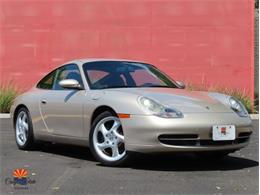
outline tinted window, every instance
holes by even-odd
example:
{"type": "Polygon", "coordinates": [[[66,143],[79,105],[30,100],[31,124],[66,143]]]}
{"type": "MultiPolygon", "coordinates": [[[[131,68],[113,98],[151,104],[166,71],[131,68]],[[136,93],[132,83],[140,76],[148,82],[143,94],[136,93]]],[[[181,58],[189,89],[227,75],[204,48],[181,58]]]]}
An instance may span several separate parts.
{"type": "Polygon", "coordinates": [[[37,88],[46,89],[52,89],[54,79],[56,72],[56,70],[54,70],[54,71],[50,73],[46,76],[37,84],[37,88]]]}
{"type": "Polygon", "coordinates": [[[58,69],[57,68],[57,73],[53,88],[55,90],[65,90],[59,84],[60,81],[66,79],[72,79],[76,80],[83,86],[82,78],[81,77],[80,72],[77,65],[73,64],[69,64],[71,65],[66,65],[58,69]]]}
{"type": "Polygon", "coordinates": [[[103,78],[109,74],[109,73],[105,71],[95,70],[89,70],[88,73],[89,79],[91,83],[94,83],[99,80],[103,78]]]}
{"type": "Polygon", "coordinates": [[[156,78],[155,75],[154,75],[147,71],[143,69],[138,70],[134,71],[136,72],[130,73],[136,83],[137,86],[140,86],[145,84],[146,83],[152,83],[158,85],[162,84],[161,83],[161,81],[156,78]]]}
{"type": "Polygon", "coordinates": [[[167,76],[163,73],[153,66],[148,64],[134,62],[114,61],[101,61],[97,62],[91,62],[83,64],[83,69],[91,89],[117,88],[138,87],[157,87],[174,88],[178,88],[174,81],[173,81],[167,76]]]}

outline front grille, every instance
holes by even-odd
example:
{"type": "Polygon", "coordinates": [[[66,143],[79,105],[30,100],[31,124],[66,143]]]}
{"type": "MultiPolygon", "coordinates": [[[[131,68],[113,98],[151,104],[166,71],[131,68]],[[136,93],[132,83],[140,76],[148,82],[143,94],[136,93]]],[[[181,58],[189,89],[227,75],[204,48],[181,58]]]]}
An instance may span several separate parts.
{"type": "Polygon", "coordinates": [[[165,135],[160,135],[158,138],[160,142],[169,145],[174,145],[183,146],[196,145],[198,139],[198,135],[196,134],[172,134],[168,135],[164,134],[165,135]]]}
{"type": "Polygon", "coordinates": [[[241,134],[240,132],[238,137],[241,138],[248,137],[253,133],[251,132],[242,132],[241,134]]]}
{"type": "Polygon", "coordinates": [[[214,141],[211,139],[199,139],[199,136],[196,134],[164,134],[159,136],[158,139],[161,143],[168,145],[179,146],[223,146],[228,145],[241,144],[246,142],[250,140],[249,139],[251,134],[251,132],[242,132],[244,133],[239,133],[238,138],[234,140],[222,141],[214,141]]]}
{"type": "Polygon", "coordinates": [[[164,134],[159,136],[161,140],[162,139],[197,139],[198,137],[198,135],[196,134],[164,134]]]}
{"type": "Polygon", "coordinates": [[[238,144],[243,143],[249,141],[250,135],[253,133],[251,132],[242,132],[240,133],[239,133],[237,141],[238,144]]]}
{"type": "Polygon", "coordinates": [[[237,140],[226,141],[220,141],[206,140],[200,140],[200,145],[203,146],[221,146],[235,144],[235,142],[233,142],[237,140]]]}

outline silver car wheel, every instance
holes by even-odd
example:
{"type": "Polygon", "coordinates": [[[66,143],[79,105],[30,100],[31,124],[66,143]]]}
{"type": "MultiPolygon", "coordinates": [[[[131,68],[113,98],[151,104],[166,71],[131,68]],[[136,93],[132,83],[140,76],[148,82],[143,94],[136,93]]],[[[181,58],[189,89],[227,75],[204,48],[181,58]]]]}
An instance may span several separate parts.
{"type": "Polygon", "coordinates": [[[104,118],[100,121],[99,121],[94,130],[93,137],[93,144],[96,152],[102,159],[113,162],[122,159],[126,154],[125,148],[124,145],[124,137],[120,120],[116,117],[112,116],[104,118]]]}
{"type": "Polygon", "coordinates": [[[18,115],[16,121],[16,137],[17,143],[21,146],[22,146],[26,143],[28,135],[29,124],[28,123],[28,119],[27,115],[25,111],[21,111],[18,115]]]}

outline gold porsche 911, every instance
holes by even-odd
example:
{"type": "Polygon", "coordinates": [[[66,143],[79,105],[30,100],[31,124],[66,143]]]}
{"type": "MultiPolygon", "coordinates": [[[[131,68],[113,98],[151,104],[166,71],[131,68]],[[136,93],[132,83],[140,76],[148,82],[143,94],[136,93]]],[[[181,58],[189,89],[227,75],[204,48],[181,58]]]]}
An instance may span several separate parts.
{"type": "Polygon", "coordinates": [[[194,91],[185,90],[184,84],[173,80],[152,65],[140,62],[126,60],[104,59],[83,59],[69,62],[53,70],[42,79],[29,91],[19,96],[15,101],[11,109],[11,115],[14,126],[16,143],[20,149],[30,149],[37,140],[89,146],[96,159],[106,166],[118,166],[128,161],[131,152],[149,153],[162,152],[195,152],[199,154],[206,154],[218,157],[226,155],[247,145],[252,132],[251,121],[248,113],[242,103],[232,97],[218,93],[194,91]]]}

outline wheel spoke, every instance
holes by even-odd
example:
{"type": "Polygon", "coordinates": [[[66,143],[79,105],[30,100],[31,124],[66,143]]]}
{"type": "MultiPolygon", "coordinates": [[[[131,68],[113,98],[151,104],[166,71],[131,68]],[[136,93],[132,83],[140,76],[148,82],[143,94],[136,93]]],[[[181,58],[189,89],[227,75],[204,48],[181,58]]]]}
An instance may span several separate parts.
{"type": "Polygon", "coordinates": [[[116,131],[114,131],[114,133],[117,138],[118,144],[120,142],[124,142],[124,136],[120,134],[116,131]]]}
{"type": "Polygon", "coordinates": [[[22,124],[22,118],[20,116],[18,119],[18,125],[21,126],[22,124]]]}
{"type": "Polygon", "coordinates": [[[102,142],[104,143],[98,143],[97,146],[102,150],[103,150],[110,147],[106,142],[102,142]]]}
{"type": "Polygon", "coordinates": [[[24,142],[24,137],[22,133],[18,135],[19,139],[23,142],[24,142]]]}
{"type": "Polygon", "coordinates": [[[27,131],[28,129],[28,124],[25,122],[23,122],[23,126],[27,131]]]}
{"type": "Polygon", "coordinates": [[[25,129],[23,129],[23,134],[25,142],[27,139],[27,130],[25,129]]]}
{"type": "Polygon", "coordinates": [[[115,147],[112,147],[112,157],[117,157],[119,155],[119,151],[117,146],[113,146],[115,147]]]}
{"type": "Polygon", "coordinates": [[[112,131],[116,131],[121,124],[119,124],[121,123],[115,120],[113,126],[111,128],[112,131]]]}
{"type": "Polygon", "coordinates": [[[101,124],[99,129],[100,131],[103,135],[105,137],[108,132],[108,131],[104,124],[101,124]]]}
{"type": "Polygon", "coordinates": [[[24,113],[23,116],[22,115],[21,119],[24,123],[26,120],[26,115],[24,113]]]}

